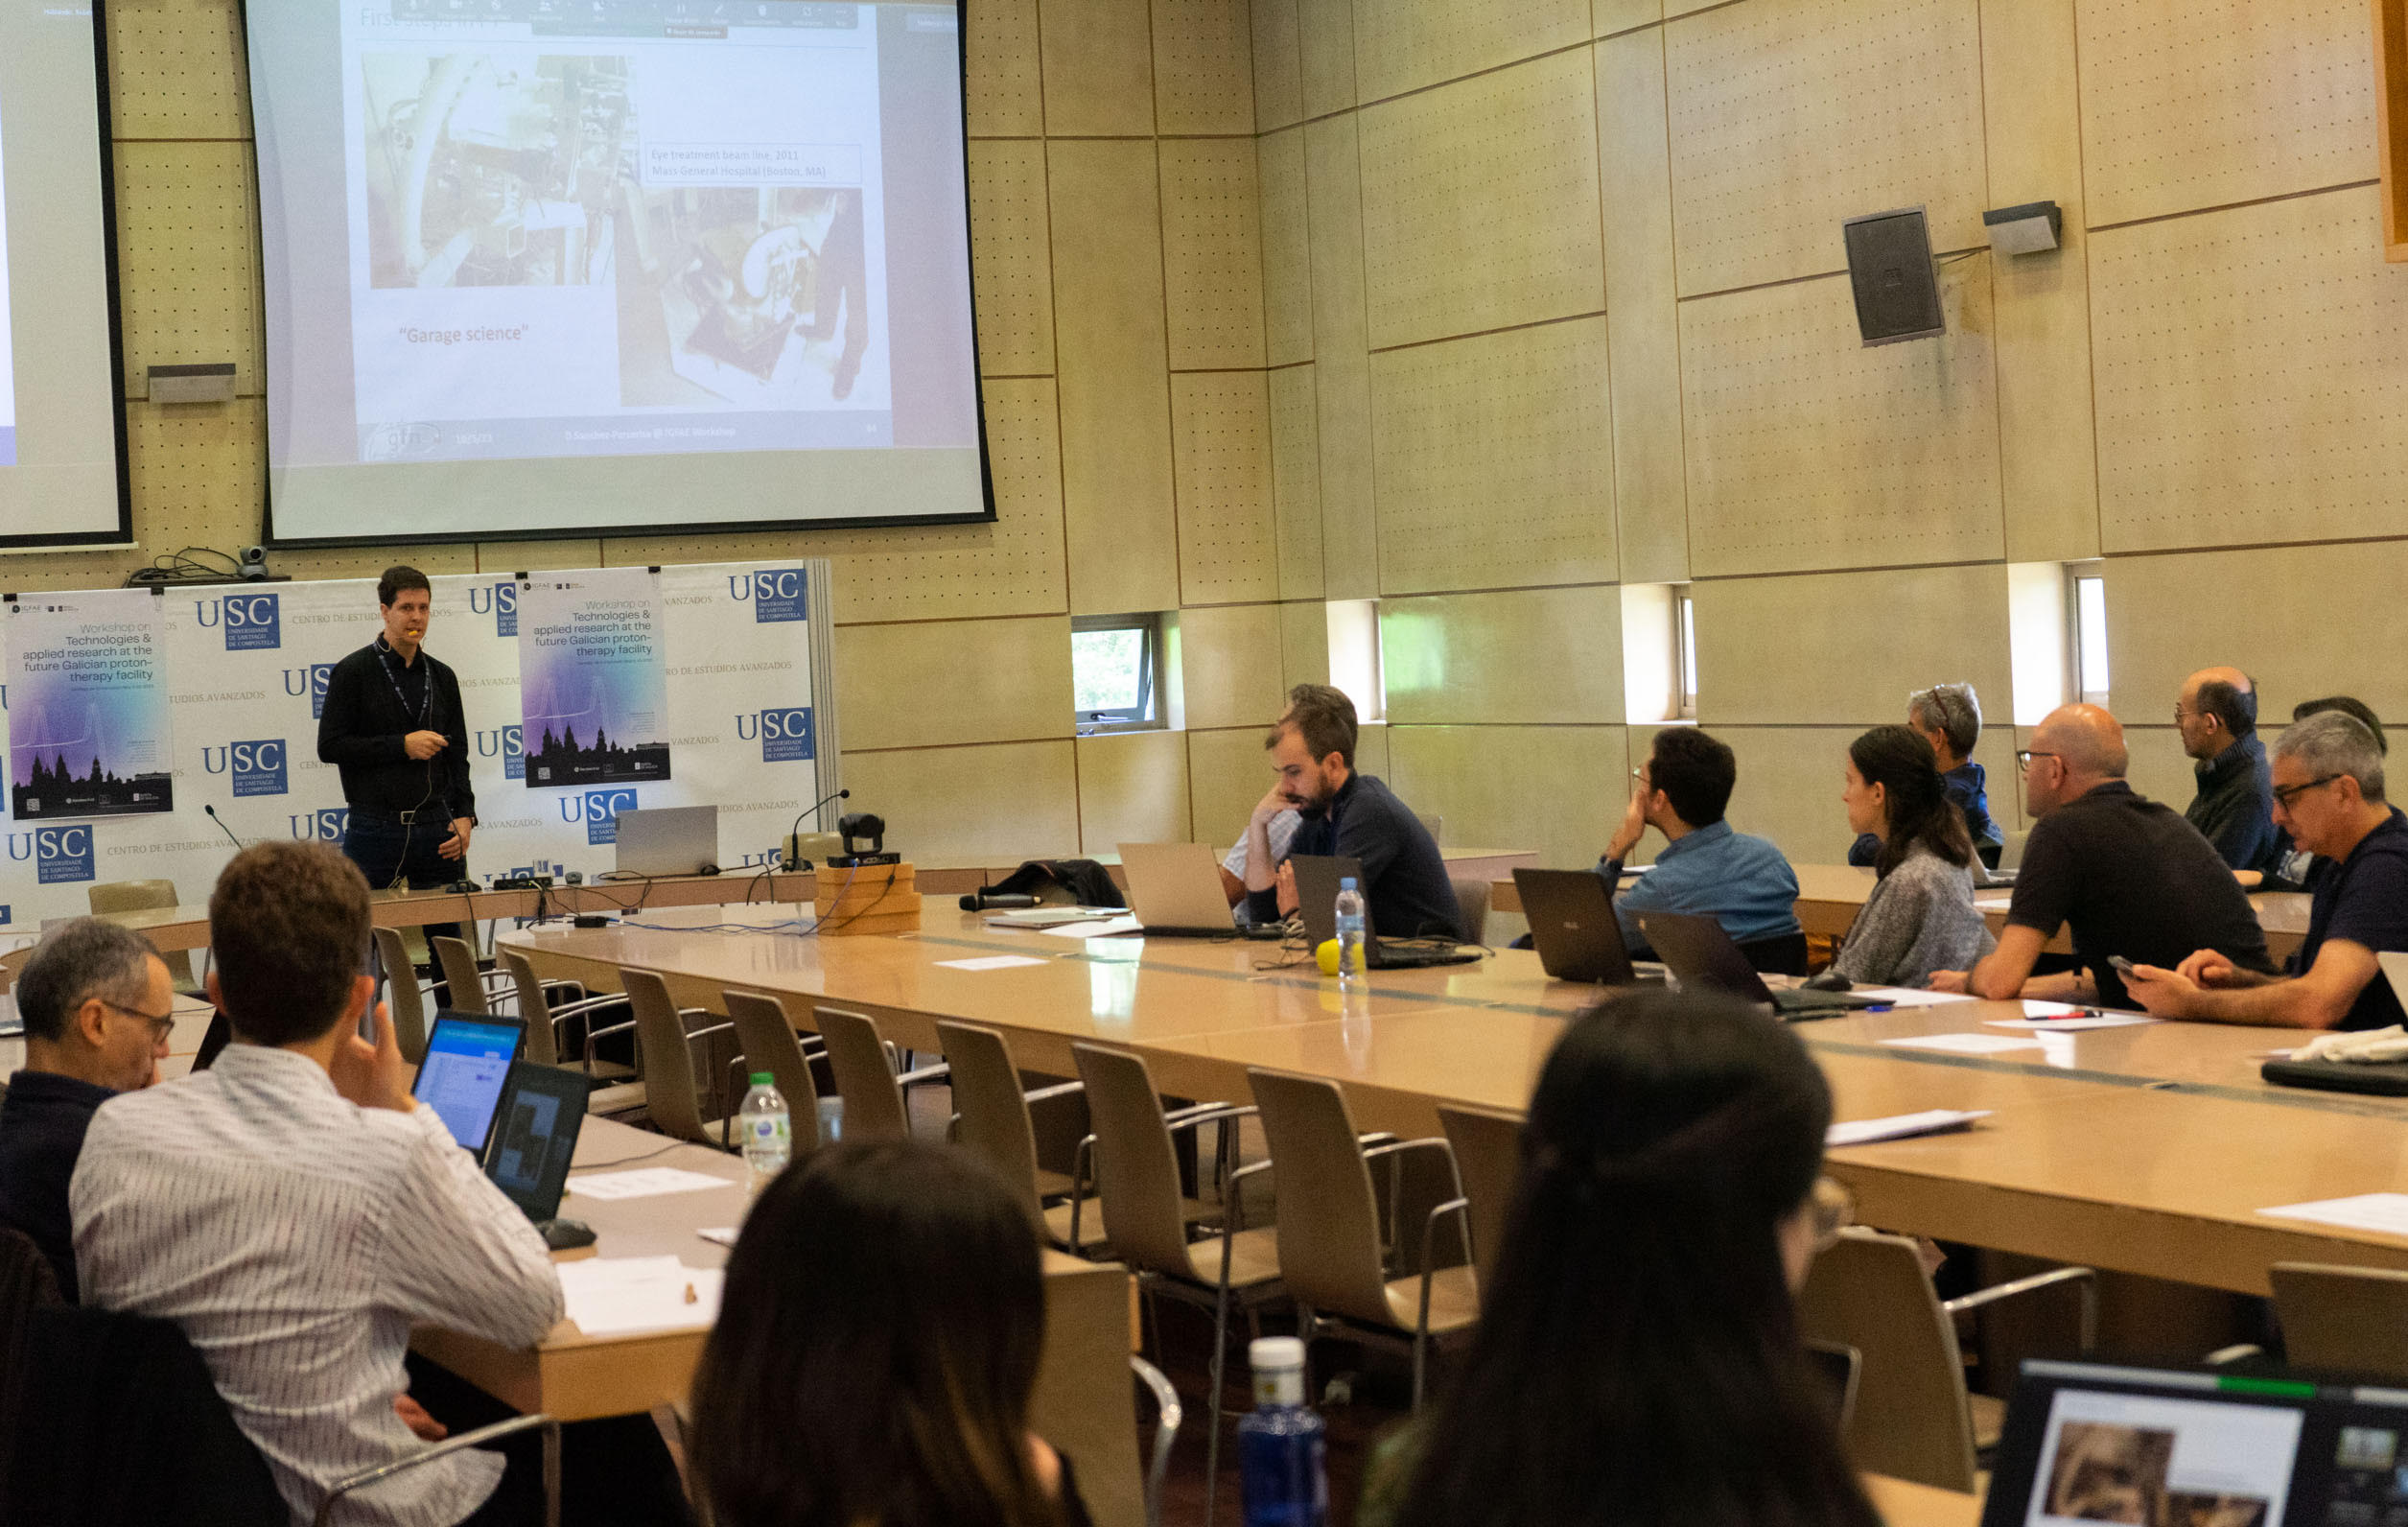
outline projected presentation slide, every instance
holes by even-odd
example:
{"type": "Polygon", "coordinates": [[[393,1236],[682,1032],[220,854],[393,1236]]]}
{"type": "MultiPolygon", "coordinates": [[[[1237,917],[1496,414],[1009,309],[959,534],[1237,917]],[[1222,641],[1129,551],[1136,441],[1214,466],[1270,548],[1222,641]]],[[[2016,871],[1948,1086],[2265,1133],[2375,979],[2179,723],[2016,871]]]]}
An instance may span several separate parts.
{"type": "Polygon", "coordinates": [[[986,514],[969,282],[957,12],[948,5],[830,4],[808,0],[399,0],[330,8],[317,0],[251,0],[248,17],[260,153],[270,355],[271,513],[278,539],[575,530],[635,525],[977,517],[986,514]]]}

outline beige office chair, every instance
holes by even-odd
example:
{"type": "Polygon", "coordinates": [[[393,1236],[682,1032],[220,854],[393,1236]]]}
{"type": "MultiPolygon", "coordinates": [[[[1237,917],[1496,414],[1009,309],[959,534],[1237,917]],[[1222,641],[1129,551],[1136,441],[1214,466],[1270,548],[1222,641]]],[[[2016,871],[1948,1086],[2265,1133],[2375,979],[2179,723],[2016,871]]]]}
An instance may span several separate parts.
{"type": "Polygon", "coordinates": [[[1414,812],[1415,817],[1430,834],[1435,842],[1443,848],[1445,840],[1445,820],[1442,815],[1414,812]]]}
{"type": "MultiPolygon", "coordinates": [[[[550,999],[554,991],[576,990],[572,983],[543,981],[524,954],[503,948],[496,956],[516,988],[519,1014],[527,1023],[526,1058],[538,1065],[563,1066],[559,1034],[560,1024],[596,1013],[625,1008],[627,999],[620,994],[602,994],[556,1003],[550,999]]],[[[645,1090],[631,1069],[596,1062],[587,1070],[590,1086],[586,1107],[589,1115],[615,1115],[642,1112],[645,1105],[645,1090]]]]}
{"type": "Polygon", "coordinates": [[[729,1115],[709,1121],[703,1117],[691,1047],[693,1041],[734,1029],[729,1022],[692,1026],[689,1020],[711,1017],[704,1009],[678,1009],[662,977],[651,971],[621,969],[621,982],[633,1012],[648,1116],[656,1129],[679,1139],[726,1150],[731,1142],[729,1115]]]}
{"type": "Polygon", "coordinates": [[[494,1011],[493,998],[510,988],[511,976],[506,971],[482,971],[473,948],[462,939],[447,936],[433,936],[427,941],[446,984],[449,1006],[455,1011],[489,1015],[494,1011]]]}
{"type": "Polygon", "coordinates": [[[1491,902],[1491,881],[1481,877],[1453,878],[1451,883],[1459,904],[1462,926],[1468,942],[1485,944],[1485,928],[1491,902]]]}
{"type": "Polygon", "coordinates": [[[413,1066],[423,1062],[426,1048],[428,1022],[426,998],[433,983],[421,983],[398,929],[379,927],[372,929],[373,941],[387,979],[387,1003],[401,1055],[413,1066]]]}
{"type": "Polygon", "coordinates": [[[1860,1469],[1966,1493],[1976,1489],[1976,1448],[1996,1439],[2003,1408],[1998,1400],[1968,1395],[1954,1316],[2005,1300],[2070,1285],[2080,1296],[2080,1348],[2087,1353],[2095,1339],[2098,1280],[2089,1267],[2059,1268],[1943,1303],[1937,1296],[1913,1239],[1852,1226],[1816,1259],[1797,1302],[1803,1337],[1856,1349],[1862,1359],[1855,1408],[1846,1435],[1852,1460],[1860,1469]]]}
{"type": "Polygon", "coordinates": [[[1100,1206],[1091,1201],[1082,1206],[1072,1198],[1072,1180],[1044,1170],[1040,1165],[1030,1103],[1084,1091],[1083,1082],[1064,1082],[1031,1092],[1025,1090],[1001,1032],[973,1024],[939,1022],[936,1026],[940,1046],[951,1071],[956,1141],[990,1162],[1023,1204],[1047,1239],[1064,1249],[1081,1253],[1100,1246],[1107,1240],[1100,1206]],[[1072,1218],[1081,1218],[1080,1242],[1072,1244],[1072,1218]]]}
{"type": "Polygon", "coordinates": [[[2270,1270],[2275,1307],[2282,1330],[2286,1359],[2296,1367],[2408,1379],[2408,1273],[2385,1269],[2279,1261],[2270,1270]]]}
{"type": "MultiPolygon", "coordinates": [[[[787,1106],[796,1158],[818,1146],[818,1092],[808,1051],[779,1000],[767,995],[731,990],[722,992],[723,1004],[741,1048],[731,1068],[743,1076],[766,1070],[787,1106]]],[[[731,1096],[741,1097],[741,1091],[733,1091],[731,1096]]]]}
{"type": "Polygon", "coordinates": [[[1418,1275],[1391,1279],[1369,1162],[1415,1151],[1448,1152],[1444,1139],[1395,1140],[1366,1146],[1354,1127],[1342,1091],[1328,1079],[1251,1068],[1249,1074],[1269,1146],[1280,1202],[1276,1229],[1283,1280],[1298,1307],[1299,1334],[1307,1340],[1332,1332],[1407,1343],[1413,1355],[1414,1409],[1423,1395],[1427,1352],[1432,1341],[1471,1328],[1479,1316],[1473,1271],[1469,1266],[1432,1267],[1432,1243],[1442,1220],[1468,1208],[1461,1194],[1433,1209],[1422,1227],[1396,1226],[1396,1241],[1417,1233],[1421,1247],[1418,1275]]]}
{"type": "Polygon", "coordinates": [[[1484,1296],[1489,1288],[1520,1173],[1523,1120],[1519,1116],[1454,1105],[1439,1105],[1437,1112],[1453,1155],[1463,1196],[1467,1199],[1470,1239],[1479,1286],[1484,1296]]]}
{"type": "Polygon", "coordinates": [[[883,1041],[874,1021],[865,1015],[829,1007],[814,1007],[814,1020],[823,1038],[835,1086],[843,1104],[841,1132],[844,1139],[910,1139],[909,1115],[904,1089],[948,1078],[950,1070],[942,1065],[923,1068],[899,1076],[895,1047],[883,1041]]]}
{"type": "MultiPolygon", "coordinates": [[[[87,888],[87,900],[92,915],[103,918],[114,913],[170,908],[180,904],[173,881],[160,879],[95,883],[87,888]]],[[[162,951],[160,957],[168,967],[174,986],[179,993],[198,990],[188,951],[162,951]]]]}

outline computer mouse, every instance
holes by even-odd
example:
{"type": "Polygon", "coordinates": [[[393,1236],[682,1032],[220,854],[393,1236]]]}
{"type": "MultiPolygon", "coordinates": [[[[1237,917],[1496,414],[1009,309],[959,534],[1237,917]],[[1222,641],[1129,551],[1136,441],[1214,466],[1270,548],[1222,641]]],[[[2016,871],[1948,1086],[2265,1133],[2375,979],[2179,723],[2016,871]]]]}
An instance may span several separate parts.
{"type": "Polygon", "coordinates": [[[1811,977],[1802,984],[1812,990],[1845,993],[1851,990],[1853,983],[1835,969],[1827,969],[1821,973],[1811,977]]]}

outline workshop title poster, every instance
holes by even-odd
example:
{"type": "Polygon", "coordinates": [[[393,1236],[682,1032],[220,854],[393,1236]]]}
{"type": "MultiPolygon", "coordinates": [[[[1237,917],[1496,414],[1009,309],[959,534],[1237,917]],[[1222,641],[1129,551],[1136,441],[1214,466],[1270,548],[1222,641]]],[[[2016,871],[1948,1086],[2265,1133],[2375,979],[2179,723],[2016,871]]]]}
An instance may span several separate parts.
{"type": "Polygon", "coordinates": [[[517,601],[525,783],[534,788],[663,781],[672,778],[666,698],[665,611],[659,574],[643,567],[537,574],[522,585],[517,601]]]}
{"type": "Polygon", "coordinates": [[[174,805],[172,717],[166,676],[166,600],[148,589],[27,596],[9,604],[5,627],[10,730],[11,812],[17,821],[45,821],[172,811],[174,805]]]}

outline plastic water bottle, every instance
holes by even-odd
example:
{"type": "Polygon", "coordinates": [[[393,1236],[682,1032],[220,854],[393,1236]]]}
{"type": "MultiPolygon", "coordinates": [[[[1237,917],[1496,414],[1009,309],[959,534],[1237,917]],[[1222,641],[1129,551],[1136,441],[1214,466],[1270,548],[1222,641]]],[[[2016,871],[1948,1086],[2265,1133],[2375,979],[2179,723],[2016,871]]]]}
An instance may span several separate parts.
{"type": "Polygon", "coordinates": [[[751,1085],[739,1108],[738,1122],[751,1188],[756,1194],[786,1167],[791,1155],[791,1128],[787,1103],[774,1086],[774,1076],[768,1072],[751,1073],[751,1085]]]}
{"type": "Polygon", "coordinates": [[[1362,983],[1365,970],[1366,911],[1364,899],[1353,877],[1341,879],[1335,904],[1336,936],[1339,947],[1339,978],[1343,989],[1362,983]]]}
{"type": "Polygon", "coordinates": [[[1256,1408],[1239,1421],[1245,1527],[1324,1527],[1327,1512],[1324,1421],[1304,1403],[1305,1344],[1295,1337],[1266,1337],[1250,1344],[1256,1408]]]}

